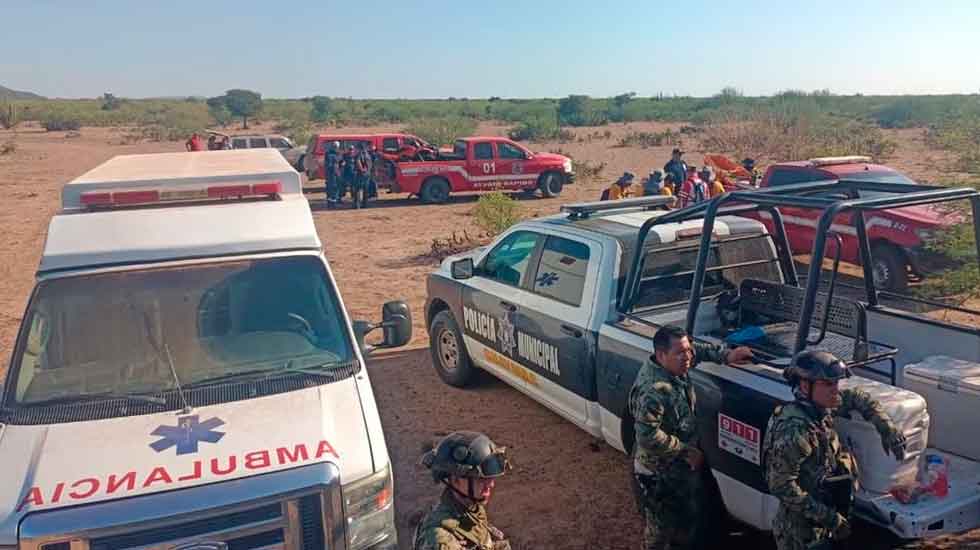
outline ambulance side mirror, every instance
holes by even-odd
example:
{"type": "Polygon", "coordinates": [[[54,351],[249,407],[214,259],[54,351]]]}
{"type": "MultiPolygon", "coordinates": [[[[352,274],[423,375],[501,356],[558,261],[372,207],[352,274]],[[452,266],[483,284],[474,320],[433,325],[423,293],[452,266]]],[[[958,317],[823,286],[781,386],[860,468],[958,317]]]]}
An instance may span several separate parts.
{"type": "Polygon", "coordinates": [[[352,324],[358,346],[365,356],[378,349],[394,348],[403,346],[411,340],[412,334],[412,320],[410,310],[403,301],[392,301],[384,304],[382,308],[382,322],[377,324],[361,320],[354,320],[352,324]],[[365,335],[379,328],[383,329],[383,339],[381,344],[373,345],[365,343],[365,335]]]}
{"type": "Polygon", "coordinates": [[[465,258],[452,262],[451,267],[451,275],[454,280],[464,280],[473,277],[474,273],[474,262],[472,258],[465,258]]]}

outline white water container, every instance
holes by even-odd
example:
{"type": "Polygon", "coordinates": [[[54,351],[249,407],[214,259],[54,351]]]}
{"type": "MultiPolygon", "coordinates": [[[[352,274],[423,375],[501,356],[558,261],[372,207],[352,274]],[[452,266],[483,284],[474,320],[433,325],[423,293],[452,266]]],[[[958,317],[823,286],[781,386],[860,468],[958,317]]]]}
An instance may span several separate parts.
{"type": "Polygon", "coordinates": [[[875,427],[856,412],[849,418],[835,417],[835,427],[843,442],[851,451],[858,464],[860,483],[865,490],[877,493],[885,493],[897,485],[913,482],[917,475],[919,458],[930,442],[928,433],[930,418],[925,399],[917,393],[860,377],[852,377],[841,382],[841,389],[858,388],[868,393],[879,403],[886,414],[907,438],[905,460],[899,461],[884,451],[879,434],[875,427]]]}
{"type": "Polygon", "coordinates": [[[946,356],[931,356],[918,363],[907,365],[904,369],[903,386],[923,395],[927,401],[932,419],[929,442],[932,447],[973,460],[980,460],[980,440],[977,436],[977,413],[980,409],[980,364],[946,356]]]}

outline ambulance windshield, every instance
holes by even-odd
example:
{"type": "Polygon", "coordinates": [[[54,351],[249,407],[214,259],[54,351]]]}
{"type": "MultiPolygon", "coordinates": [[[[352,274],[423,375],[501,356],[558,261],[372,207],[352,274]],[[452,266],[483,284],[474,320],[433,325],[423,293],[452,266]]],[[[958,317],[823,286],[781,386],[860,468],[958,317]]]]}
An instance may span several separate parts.
{"type": "Polygon", "coordinates": [[[235,261],[61,278],[41,281],[28,310],[13,365],[14,401],[22,405],[43,401],[103,394],[146,394],[174,389],[176,377],[185,388],[207,380],[235,379],[239,375],[337,368],[349,376],[354,355],[336,294],[330,283],[321,260],[314,255],[243,261],[235,261]]]}

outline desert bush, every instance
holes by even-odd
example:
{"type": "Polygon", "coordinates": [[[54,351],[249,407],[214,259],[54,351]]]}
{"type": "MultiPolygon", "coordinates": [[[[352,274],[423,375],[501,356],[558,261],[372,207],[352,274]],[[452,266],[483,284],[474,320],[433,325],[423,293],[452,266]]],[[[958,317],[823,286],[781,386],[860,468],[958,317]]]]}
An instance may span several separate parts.
{"type": "Polygon", "coordinates": [[[464,230],[460,235],[454,231],[450,237],[442,238],[437,237],[432,239],[429,252],[423,256],[436,262],[441,262],[447,257],[467,251],[476,247],[485,245],[489,243],[491,238],[485,234],[473,236],[464,230]]]}
{"type": "Polygon", "coordinates": [[[968,172],[980,175],[980,116],[945,121],[933,126],[926,131],[926,143],[931,147],[952,152],[957,155],[956,169],[960,171],[968,172]]]}
{"type": "Polygon", "coordinates": [[[734,115],[717,119],[706,126],[700,140],[703,149],[737,156],[783,161],[825,156],[856,154],[869,155],[878,159],[886,158],[892,154],[897,146],[895,142],[886,138],[876,126],[849,118],[819,114],[797,113],[782,113],[770,111],[757,111],[747,116],[734,115]]]}
{"type": "Polygon", "coordinates": [[[594,100],[586,95],[570,95],[559,100],[558,112],[562,125],[566,125],[575,127],[580,126],[596,126],[608,123],[608,110],[597,108],[594,100]]]}
{"type": "Polygon", "coordinates": [[[273,129],[275,133],[281,134],[291,139],[295,144],[299,146],[307,144],[310,138],[313,134],[313,126],[308,122],[302,122],[291,120],[282,120],[273,129]]]}
{"type": "Polygon", "coordinates": [[[11,154],[15,152],[17,148],[17,143],[13,140],[9,140],[0,145],[0,155],[4,155],[11,154]]]}
{"type": "Polygon", "coordinates": [[[476,223],[482,229],[491,237],[496,236],[521,219],[522,215],[522,209],[520,204],[508,195],[501,192],[491,192],[480,197],[473,211],[476,223]]]}
{"type": "Polygon", "coordinates": [[[598,179],[607,166],[606,162],[601,162],[594,164],[589,161],[578,161],[573,159],[573,170],[576,175],[576,177],[582,181],[590,181],[598,179]]]}
{"type": "MultiPolygon", "coordinates": [[[[545,141],[559,138],[559,132],[556,121],[538,118],[523,122],[508,132],[508,136],[515,141],[545,141]]],[[[571,133],[566,130],[565,132],[571,133]]]]}
{"type": "Polygon", "coordinates": [[[18,111],[13,102],[4,102],[0,104],[0,126],[4,129],[11,129],[16,127],[19,123],[18,111]]]}
{"type": "Polygon", "coordinates": [[[622,147],[638,146],[643,148],[664,146],[665,145],[674,145],[678,143],[678,135],[669,129],[662,132],[639,132],[631,131],[621,138],[617,146],[622,147]]]}
{"type": "Polygon", "coordinates": [[[471,135],[476,127],[476,122],[472,119],[457,116],[455,117],[445,117],[416,119],[409,124],[406,131],[417,136],[430,143],[437,146],[451,145],[456,138],[471,135]]]}
{"type": "Polygon", "coordinates": [[[43,119],[41,121],[42,126],[48,131],[78,131],[81,127],[81,123],[78,119],[62,113],[51,113],[43,119]]]}

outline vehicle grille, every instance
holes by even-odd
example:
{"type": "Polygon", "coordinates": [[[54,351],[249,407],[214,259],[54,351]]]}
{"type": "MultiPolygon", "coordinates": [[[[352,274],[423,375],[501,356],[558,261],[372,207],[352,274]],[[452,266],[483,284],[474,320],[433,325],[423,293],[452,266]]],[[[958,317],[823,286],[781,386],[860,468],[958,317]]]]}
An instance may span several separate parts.
{"type": "Polygon", "coordinates": [[[317,463],[253,477],[104,502],[29,513],[20,521],[19,550],[340,550],[345,548],[346,525],[338,467],[330,463],[317,463]]]}
{"type": "MultiPolygon", "coordinates": [[[[110,399],[83,403],[4,409],[0,415],[0,423],[15,425],[43,425],[143,415],[181,409],[183,405],[176,391],[172,390],[157,394],[167,400],[166,404],[143,403],[122,399],[110,399]]],[[[225,383],[186,389],[184,393],[190,406],[199,407],[272,395],[313,387],[351,376],[358,371],[357,363],[353,363],[329,378],[311,374],[299,373],[264,380],[260,379],[225,383]]]]}
{"type": "MultiPolygon", "coordinates": [[[[224,542],[229,550],[320,550],[324,548],[324,528],[319,493],[298,498],[205,518],[182,521],[141,529],[92,538],[82,547],[91,550],[168,550],[188,543],[224,542]]],[[[41,550],[69,550],[72,546],[65,541],[41,546],[41,550]]]]}

